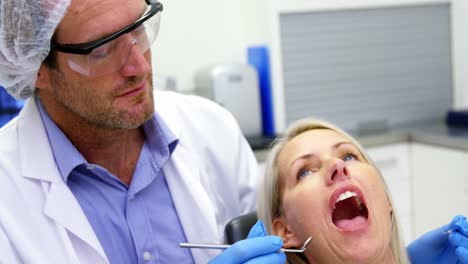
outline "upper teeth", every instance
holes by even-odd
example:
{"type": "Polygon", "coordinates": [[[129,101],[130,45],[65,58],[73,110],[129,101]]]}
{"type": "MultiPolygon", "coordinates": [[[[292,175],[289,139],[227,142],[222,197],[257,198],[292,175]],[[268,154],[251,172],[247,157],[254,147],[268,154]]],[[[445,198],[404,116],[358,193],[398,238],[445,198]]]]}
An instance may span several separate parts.
{"type": "Polygon", "coordinates": [[[357,197],[357,194],[355,192],[349,191],[345,191],[347,192],[342,193],[337,199],[335,203],[337,203],[341,201],[349,198],[355,196],[357,197]]]}

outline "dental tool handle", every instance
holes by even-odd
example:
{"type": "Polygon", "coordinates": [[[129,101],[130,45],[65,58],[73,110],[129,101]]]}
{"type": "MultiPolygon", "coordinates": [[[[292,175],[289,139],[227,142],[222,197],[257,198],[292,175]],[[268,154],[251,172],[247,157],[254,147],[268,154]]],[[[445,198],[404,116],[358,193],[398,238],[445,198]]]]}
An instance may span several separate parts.
{"type": "Polygon", "coordinates": [[[180,247],[183,248],[193,248],[210,249],[226,249],[230,247],[232,245],[222,244],[217,245],[213,244],[202,244],[184,243],[180,243],[180,247]]]}
{"type": "MultiPolygon", "coordinates": [[[[232,245],[224,244],[203,244],[185,243],[180,243],[180,247],[183,248],[190,248],[209,249],[226,249],[230,247],[232,245]]],[[[304,252],[305,249],[286,249],[282,248],[277,251],[279,252],[285,252],[300,253],[304,252]]]]}

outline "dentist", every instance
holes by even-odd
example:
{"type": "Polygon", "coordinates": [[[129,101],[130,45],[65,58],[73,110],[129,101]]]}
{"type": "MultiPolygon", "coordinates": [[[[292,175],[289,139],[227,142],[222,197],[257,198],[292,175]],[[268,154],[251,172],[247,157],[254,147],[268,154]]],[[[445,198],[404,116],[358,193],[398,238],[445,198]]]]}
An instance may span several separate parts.
{"type": "MultiPolygon", "coordinates": [[[[0,130],[0,263],[208,263],[284,263],[284,253],[275,253],[283,244],[276,236],[265,236],[262,226],[253,229],[249,238],[223,252],[213,250],[179,249],[179,242],[222,243],[224,226],[232,218],[254,210],[258,172],[255,158],[232,116],[218,105],[201,98],[154,90],[152,84],[151,53],[150,48],[158,34],[162,5],[155,0],[0,0],[0,83],[15,98],[28,100],[19,115],[0,130]]],[[[421,243],[415,251],[422,252],[428,247],[421,243]]]]}

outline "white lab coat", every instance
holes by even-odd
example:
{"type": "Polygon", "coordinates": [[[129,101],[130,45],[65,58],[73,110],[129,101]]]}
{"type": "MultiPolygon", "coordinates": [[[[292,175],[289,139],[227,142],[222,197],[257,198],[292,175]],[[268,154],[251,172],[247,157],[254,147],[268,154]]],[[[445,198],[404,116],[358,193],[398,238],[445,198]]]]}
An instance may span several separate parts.
{"type": "MultiPolygon", "coordinates": [[[[29,99],[20,115],[0,130],[0,263],[108,263],[105,253],[78,202],[63,180],[57,168],[40,115],[34,100],[29,99]]],[[[186,238],[189,242],[210,243],[222,243],[224,239],[224,226],[230,219],[254,209],[256,195],[255,188],[258,182],[258,167],[254,156],[242,135],[232,115],[214,103],[199,97],[182,95],[170,92],[155,92],[155,101],[156,109],[180,141],[171,158],[163,168],[186,238]]],[[[196,263],[205,263],[220,252],[215,250],[191,249],[196,263]]]]}

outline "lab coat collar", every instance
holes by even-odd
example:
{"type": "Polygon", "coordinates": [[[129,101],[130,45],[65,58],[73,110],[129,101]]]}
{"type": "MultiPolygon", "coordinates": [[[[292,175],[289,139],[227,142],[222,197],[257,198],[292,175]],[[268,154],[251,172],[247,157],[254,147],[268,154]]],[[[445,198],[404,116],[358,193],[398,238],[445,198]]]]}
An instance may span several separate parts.
{"type": "Polygon", "coordinates": [[[44,181],[55,182],[63,179],[59,178],[53,177],[55,171],[57,170],[46,132],[36,104],[34,98],[30,98],[25,104],[18,118],[18,128],[21,168],[22,175],[28,178],[44,181]]]}
{"type": "MultiPolygon", "coordinates": [[[[207,191],[207,187],[202,184],[207,178],[198,160],[199,156],[190,147],[186,145],[186,139],[190,135],[184,136],[184,133],[190,133],[190,131],[184,131],[181,127],[184,121],[180,119],[181,115],[171,100],[158,100],[160,94],[165,93],[164,96],[171,96],[173,92],[161,91],[155,91],[156,110],[169,128],[179,140],[177,145],[168,162],[162,167],[171,193],[174,204],[188,242],[197,243],[218,243],[223,241],[217,241],[221,236],[217,228],[216,215],[216,210],[213,206],[213,201],[211,201],[207,191]]],[[[213,258],[221,252],[219,250],[199,249],[191,249],[192,255],[196,263],[207,263],[213,258]]]]}
{"type": "MultiPolygon", "coordinates": [[[[183,144],[179,144],[173,154],[171,159],[167,162],[163,168],[167,182],[172,194],[173,201],[182,224],[187,241],[194,243],[220,243],[216,240],[220,237],[217,228],[215,209],[207,193],[206,188],[201,183],[204,175],[192,153],[185,148],[183,144]]],[[[198,249],[191,249],[192,255],[196,263],[206,263],[221,252],[216,250],[198,249]]]]}
{"type": "Polygon", "coordinates": [[[107,258],[102,247],[79,204],[71,191],[63,180],[55,163],[46,132],[36,104],[34,98],[30,98],[26,103],[18,118],[19,149],[21,161],[21,171],[23,176],[30,179],[41,181],[44,188],[46,199],[44,209],[44,213],[58,224],[66,229],[85,242],[98,252],[102,258],[101,263],[108,263],[107,258]]]}
{"type": "Polygon", "coordinates": [[[179,115],[173,101],[169,99],[163,100],[159,100],[160,95],[164,94],[166,96],[171,96],[172,92],[164,91],[154,90],[155,110],[158,114],[163,120],[165,124],[173,134],[175,139],[180,139],[181,133],[181,121],[176,119],[179,115]]]}

